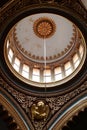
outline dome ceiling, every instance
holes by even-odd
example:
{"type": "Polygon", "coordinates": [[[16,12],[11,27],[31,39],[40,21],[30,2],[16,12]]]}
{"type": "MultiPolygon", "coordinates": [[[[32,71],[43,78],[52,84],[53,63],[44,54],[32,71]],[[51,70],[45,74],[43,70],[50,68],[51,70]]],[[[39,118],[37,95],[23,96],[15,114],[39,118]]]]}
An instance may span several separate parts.
{"type": "Polygon", "coordinates": [[[40,14],[35,14],[27,17],[23,19],[15,25],[14,37],[17,44],[16,45],[18,46],[16,46],[22,54],[26,56],[32,60],[38,62],[43,62],[44,56],[44,41],[46,44],[46,51],[47,63],[52,62],[56,60],[58,60],[66,55],[70,50],[73,46],[73,44],[74,44],[72,40],[75,38],[74,31],[75,31],[74,28],[73,23],[70,22],[70,21],[63,17],[55,14],[47,13],[42,13],[40,14]],[[24,53],[25,51],[26,53],[26,54],[24,53]]]}
{"type": "Polygon", "coordinates": [[[87,48],[86,44],[87,40],[86,36],[87,32],[87,20],[87,16],[86,12],[87,6],[86,0],[77,0],[75,1],[69,0],[24,0],[10,1],[10,0],[1,8],[0,31],[0,42],[1,40],[0,49],[1,47],[0,56],[1,54],[0,63],[0,71],[1,99],[1,104],[4,106],[3,109],[4,114],[7,107],[9,111],[7,111],[10,117],[14,118],[11,128],[12,130],[12,125],[17,124],[17,129],[32,129],[42,130],[49,129],[57,130],[61,129],[62,130],[66,129],[65,125],[69,126],[70,122],[69,119],[74,119],[73,117],[77,115],[79,111],[85,109],[85,106],[87,106],[86,100],[87,92],[87,48]]]}
{"type": "Polygon", "coordinates": [[[68,81],[78,73],[83,65],[86,53],[85,50],[86,50],[85,45],[84,39],[81,32],[76,25],[64,17],[57,14],[49,13],[40,13],[36,14],[30,15],[24,18],[14,25],[8,34],[5,43],[5,58],[9,68],[16,76],[24,82],[30,84],[32,84],[36,86],[44,87],[44,84],[47,83],[47,87],[51,87],[62,84],[68,81]],[[7,51],[7,55],[6,57],[6,53],[7,51]],[[37,84],[40,83],[40,85],[37,84]]]}

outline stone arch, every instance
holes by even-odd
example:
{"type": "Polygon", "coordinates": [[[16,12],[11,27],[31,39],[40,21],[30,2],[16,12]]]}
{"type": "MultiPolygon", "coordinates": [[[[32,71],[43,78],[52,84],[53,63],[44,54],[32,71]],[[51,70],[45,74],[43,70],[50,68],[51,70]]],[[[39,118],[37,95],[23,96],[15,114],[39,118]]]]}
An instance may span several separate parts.
{"type": "Polygon", "coordinates": [[[86,126],[87,122],[86,124],[87,118],[87,105],[86,108],[85,108],[80,111],[79,112],[78,114],[73,116],[72,119],[67,122],[67,125],[62,128],[62,130],[66,130],[77,129],[83,129],[87,128],[87,124],[86,126]],[[85,120],[86,120],[86,121],[85,122],[85,120]]]}
{"type": "Polygon", "coordinates": [[[7,125],[8,130],[27,130],[27,128],[23,121],[23,120],[19,115],[15,109],[13,107],[1,93],[0,96],[0,114],[1,118],[7,125]]]}
{"type": "Polygon", "coordinates": [[[66,110],[65,109],[61,115],[60,113],[60,115],[56,120],[53,125],[48,129],[51,130],[56,130],[54,129],[59,130],[64,130],[64,126],[65,128],[65,130],[70,130],[68,129],[69,127],[68,123],[69,125],[69,121],[71,121],[72,123],[73,119],[73,118],[77,118],[79,114],[81,111],[85,111],[87,107],[87,96],[85,96],[83,97],[69,106],[66,110]]]}

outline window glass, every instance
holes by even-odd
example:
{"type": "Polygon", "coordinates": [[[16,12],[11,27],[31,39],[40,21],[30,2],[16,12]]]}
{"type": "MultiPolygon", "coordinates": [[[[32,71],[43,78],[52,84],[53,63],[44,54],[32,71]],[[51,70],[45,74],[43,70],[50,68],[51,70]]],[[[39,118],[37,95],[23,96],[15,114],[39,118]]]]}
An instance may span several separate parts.
{"type": "Polygon", "coordinates": [[[55,77],[55,81],[61,80],[62,78],[62,74],[61,67],[57,67],[54,69],[55,77]]]}
{"type": "Polygon", "coordinates": [[[13,53],[12,49],[10,49],[8,54],[8,58],[10,62],[12,62],[13,54],[13,53]]]}
{"type": "Polygon", "coordinates": [[[51,70],[50,69],[46,69],[45,71],[44,69],[44,82],[51,82],[51,70]]]}
{"type": "Polygon", "coordinates": [[[40,81],[40,70],[35,68],[33,70],[32,80],[38,82],[40,81]]]}
{"type": "Polygon", "coordinates": [[[83,46],[81,45],[80,44],[79,51],[81,57],[82,59],[83,53],[83,46]]]}
{"type": "Polygon", "coordinates": [[[78,55],[76,53],[73,57],[73,62],[75,63],[78,59],[78,55]]]}
{"type": "Polygon", "coordinates": [[[54,71],[56,75],[57,74],[61,73],[61,67],[56,67],[54,71]]]}
{"type": "Polygon", "coordinates": [[[15,58],[13,68],[14,66],[14,69],[18,72],[19,72],[20,64],[20,60],[17,58],[15,58]]]}
{"type": "Polygon", "coordinates": [[[73,57],[73,61],[75,69],[77,68],[80,62],[80,60],[77,54],[76,53],[73,57]]]}
{"type": "Polygon", "coordinates": [[[24,78],[29,78],[29,66],[25,64],[23,64],[22,76],[26,77],[24,78]]]}
{"type": "Polygon", "coordinates": [[[7,49],[9,46],[9,40],[7,40],[7,49]]]}
{"type": "Polygon", "coordinates": [[[79,58],[75,63],[74,65],[76,69],[77,68],[80,62],[79,58]]]}
{"type": "Polygon", "coordinates": [[[69,62],[68,61],[65,65],[65,75],[67,76],[71,74],[72,72],[71,63],[69,62]]]}

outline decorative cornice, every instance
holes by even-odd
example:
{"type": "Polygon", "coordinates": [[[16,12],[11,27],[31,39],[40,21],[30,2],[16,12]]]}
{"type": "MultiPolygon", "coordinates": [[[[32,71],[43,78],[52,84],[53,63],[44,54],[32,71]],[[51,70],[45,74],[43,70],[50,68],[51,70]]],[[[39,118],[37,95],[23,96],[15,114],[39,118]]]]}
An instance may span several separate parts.
{"type": "MultiPolygon", "coordinates": [[[[71,56],[73,52],[73,50],[76,50],[74,49],[79,47],[77,47],[78,45],[77,39],[78,40],[79,40],[80,34],[78,30],[74,24],[73,25],[73,34],[69,43],[68,42],[66,48],[63,49],[65,50],[63,50],[59,53],[52,56],[46,57],[46,59],[50,66],[53,64],[56,64],[53,62],[60,63],[57,61],[61,61],[66,62],[63,60],[67,58],[65,57],[69,57],[66,59],[70,59],[69,56],[73,57],[71,56]],[[53,60],[53,61],[51,64],[50,61],[53,60]],[[64,58],[61,58],[62,57],[64,58]]],[[[30,53],[25,50],[21,45],[17,38],[16,34],[16,30],[14,27],[13,33],[11,30],[12,34],[12,37],[7,36],[11,39],[12,43],[10,44],[13,44],[12,47],[13,50],[17,50],[15,49],[16,47],[20,56],[20,51],[23,56],[24,54],[25,59],[27,57],[30,61],[31,63],[34,59],[37,63],[36,64],[39,64],[39,61],[41,65],[41,61],[43,65],[44,61],[44,57],[37,56],[30,53]],[[15,41],[15,45],[14,47],[14,43],[15,41]]],[[[16,52],[15,54],[17,54],[16,52]]],[[[34,64],[35,65],[35,61],[34,64]]]]}
{"type": "MultiPolygon", "coordinates": [[[[70,60],[68,59],[72,59],[73,55],[77,52],[75,51],[78,51],[79,46],[82,41],[81,39],[81,35],[79,31],[78,30],[74,24],[73,27],[73,35],[70,42],[64,50],[60,53],[57,53],[59,54],[52,56],[54,57],[50,56],[52,57],[47,57],[47,59],[46,59],[48,62],[48,68],[52,68],[52,67],[56,68],[54,67],[59,66],[62,64],[62,65],[66,63],[68,61],[70,60]],[[50,60],[53,60],[52,64],[51,62],[50,64],[50,60]],[[65,56],[62,58],[61,58],[63,55],[67,55],[65,56]]],[[[14,56],[20,59],[20,61],[21,61],[29,65],[30,67],[30,65],[35,66],[35,65],[39,67],[39,68],[43,68],[43,64],[45,64],[41,62],[44,61],[44,57],[41,57],[33,55],[30,53],[29,53],[23,48],[22,47],[18,41],[17,40],[15,32],[15,27],[13,33],[11,30],[8,36],[8,40],[9,39],[11,43],[10,46],[14,53],[14,56]],[[21,52],[20,54],[20,49],[24,54],[24,56],[21,52]],[[37,62],[35,62],[30,59],[33,59],[37,62]],[[40,63],[37,61],[41,61],[40,63]],[[15,41],[15,45],[14,43],[15,41]],[[26,54],[26,58],[25,56],[26,54]]]]}

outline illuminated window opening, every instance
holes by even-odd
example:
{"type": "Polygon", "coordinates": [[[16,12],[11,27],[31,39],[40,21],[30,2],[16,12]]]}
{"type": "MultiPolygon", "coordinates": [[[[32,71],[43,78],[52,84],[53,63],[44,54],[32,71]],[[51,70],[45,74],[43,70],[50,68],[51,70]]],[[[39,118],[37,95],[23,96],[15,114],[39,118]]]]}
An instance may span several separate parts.
{"type": "Polygon", "coordinates": [[[79,50],[79,52],[82,59],[83,53],[83,51],[84,49],[82,45],[80,45],[79,50]]]}
{"type": "Polygon", "coordinates": [[[10,63],[12,62],[13,54],[12,48],[11,50],[10,48],[8,55],[8,56],[10,63]]]}
{"type": "Polygon", "coordinates": [[[61,80],[62,78],[62,72],[61,67],[56,67],[54,71],[55,75],[55,81],[61,80]]]}
{"type": "Polygon", "coordinates": [[[79,58],[75,63],[74,65],[76,69],[77,68],[80,62],[79,58]]]}
{"type": "Polygon", "coordinates": [[[7,40],[7,48],[8,48],[10,44],[9,40],[7,40]]]}
{"type": "Polygon", "coordinates": [[[33,70],[32,80],[38,82],[40,81],[40,70],[35,68],[33,70]]]}
{"type": "Polygon", "coordinates": [[[77,68],[80,62],[80,60],[77,54],[76,53],[73,57],[73,61],[75,69],[77,68]]]}
{"type": "Polygon", "coordinates": [[[51,70],[47,69],[48,70],[44,70],[44,82],[47,82],[45,83],[50,82],[51,82],[51,70]]]}
{"type": "Polygon", "coordinates": [[[23,76],[28,79],[29,77],[29,66],[25,64],[23,64],[22,76],[23,76]]]}
{"type": "Polygon", "coordinates": [[[71,63],[69,62],[68,61],[65,65],[65,72],[66,76],[70,75],[72,72],[71,63]]]}
{"type": "Polygon", "coordinates": [[[15,58],[13,66],[16,71],[19,72],[20,64],[20,60],[17,58],[15,58]]]}

